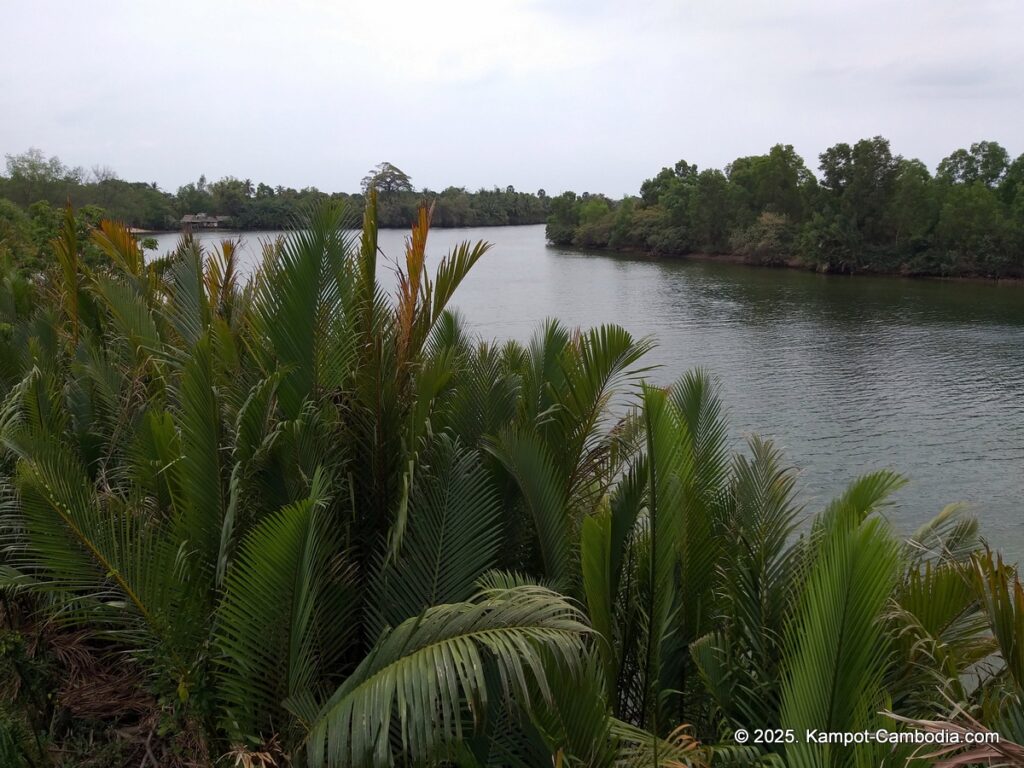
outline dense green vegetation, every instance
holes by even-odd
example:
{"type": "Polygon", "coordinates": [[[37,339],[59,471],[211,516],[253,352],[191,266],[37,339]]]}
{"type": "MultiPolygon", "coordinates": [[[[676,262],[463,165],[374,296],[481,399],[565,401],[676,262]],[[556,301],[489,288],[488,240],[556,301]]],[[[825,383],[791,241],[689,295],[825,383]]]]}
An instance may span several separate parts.
{"type": "MultiPolygon", "coordinates": [[[[906,542],[896,538],[884,516],[886,499],[902,482],[887,470],[865,474],[822,510],[809,516],[796,502],[796,475],[771,443],[757,439],[733,456],[713,378],[697,370],[665,390],[644,383],[645,355],[653,344],[612,325],[576,332],[550,320],[527,345],[476,342],[446,305],[488,246],[466,243],[453,250],[430,277],[423,267],[429,219],[422,210],[410,236],[395,297],[376,285],[377,225],[372,192],[359,237],[341,204],[327,201],[311,211],[305,227],[268,251],[258,273],[241,285],[230,242],[209,254],[187,240],[172,256],[149,262],[125,228],[105,221],[84,236],[69,213],[53,246],[57,262],[38,276],[0,268],[0,764],[7,766],[581,766],[844,766],[931,765],[913,745],[828,746],[805,743],[805,731],[908,730],[912,721],[953,719],[948,728],[984,725],[1002,733],[1001,753],[1021,759],[1024,736],[1024,592],[1016,571],[986,549],[974,521],[950,506],[906,542]],[[796,743],[734,744],[737,728],[791,728],[796,743]]],[[[972,753],[953,747],[949,765],[975,763],[972,753]]]]}
{"type": "Polygon", "coordinates": [[[1024,154],[1011,162],[1008,152],[996,142],[979,142],[942,160],[933,176],[922,162],[892,154],[888,140],[878,136],[852,145],[839,143],[819,155],[819,176],[812,173],[790,145],[776,145],[765,155],[738,158],[723,170],[706,169],[681,161],[644,182],[639,196],[613,201],[603,196],[564,194],[553,199],[546,234],[552,243],[590,248],[637,249],[660,254],[703,254],[730,255],[751,263],[800,266],[825,271],[943,275],[1024,276],[1024,154]]]}
{"type": "Polygon", "coordinates": [[[543,189],[535,193],[518,192],[512,188],[471,191],[452,186],[442,191],[415,190],[408,176],[390,163],[382,163],[365,178],[362,193],[327,193],[310,186],[300,190],[228,177],[209,183],[204,176],[172,193],[161,190],[156,183],[122,181],[110,168],[95,168],[88,172],[33,149],[19,155],[7,155],[6,175],[0,175],[0,206],[6,198],[33,218],[44,218],[70,201],[77,210],[89,206],[104,211],[106,216],[136,228],[152,230],[177,230],[183,215],[201,213],[230,217],[230,227],[243,230],[279,230],[289,228],[309,205],[330,199],[345,202],[350,209],[361,213],[366,188],[371,182],[380,192],[378,218],[380,227],[406,227],[424,201],[434,204],[433,226],[441,227],[466,227],[544,223],[548,213],[548,202],[543,189]]]}

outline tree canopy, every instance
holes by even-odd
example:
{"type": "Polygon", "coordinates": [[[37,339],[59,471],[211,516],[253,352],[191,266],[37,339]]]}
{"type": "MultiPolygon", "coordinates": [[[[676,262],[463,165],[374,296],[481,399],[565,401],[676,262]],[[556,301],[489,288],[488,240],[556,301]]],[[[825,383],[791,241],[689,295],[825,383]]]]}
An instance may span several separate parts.
{"type": "MultiPolygon", "coordinates": [[[[228,217],[228,227],[239,230],[284,230],[304,215],[309,205],[329,200],[342,201],[359,214],[365,204],[367,189],[372,185],[379,193],[378,220],[381,227],[405,228],[422,203],[433,203],[435,227],[466,227],[544,223],[548,214],[548,200],[542,189],[536,194],[517,191],[511,186],[474,190],[453,186],[439,192],[414,189],[408,175],[390,163],[381,163],[363,179],[361,193],[325,192],[314,187],[297,189],[229,176],[213,181],[203,175],[171,192],[161,190],[157,184],[122,180],[110,168],[98,167],[89,172],[65,166],[58,157],[48,157],[35,148],[25,153],[7,156],[7,175],[0,175],[0,199],[8,199],[24,211],[41,202],[57,210],[70,201],[77,210],[89,206],[102,210],[105,216],[136,228],[163,231],[180,229],[182,216],[201,213],[228,217]]],[[[50,230],[45,239],[51,239],[55,233],[50,230]]]]}
{"type": "Polygon", "coordinates": [[[414,189],[409,176],[400,169],[389,162],[383,162],[379,164],[364,177],[361,183],[361,188],[364,194],[372,188],[376,189],[382,196],[389,196],[402,192],[410,192],[414,189]]]}
{"type": "Polygon", "coordinates": [[[887,139],[876,136],[851,144],[839,143],[820,153],[817,177],[790,145],[774,145],[767,154],[738,158],[723,170],[704,170],[682,160],[640,184],[640,197],[615,201],[602,198],[603,216],[593,201],[568,193],[552,201],[546,232],[550,242],[581,247],[643,250],[661,254],[703,253],[736,257],[752,263],[800,266],[825,271],[1004,277],[1024,277],[1024,154],[1011,163],[1009,153],[995,141],[981,141],[954,152],[939,163],[934,177],[923,163],[894,154],[887,139]]]}

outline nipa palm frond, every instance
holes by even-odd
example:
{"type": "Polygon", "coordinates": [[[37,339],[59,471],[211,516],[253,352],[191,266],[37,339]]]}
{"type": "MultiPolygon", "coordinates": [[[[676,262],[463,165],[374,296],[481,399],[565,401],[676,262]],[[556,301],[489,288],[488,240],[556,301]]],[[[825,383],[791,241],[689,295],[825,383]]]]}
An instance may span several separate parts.
{"type": "Polygon", "coordinates": [[[394,759],[390,735],[393,722],[397,724],[399,749],[413,761],[421,761],[463,739],[462,712],[480,715],[491,696],[501,693],[487,688],[484,672],[487,663],[497,664],[503,694],[518,697],[525,705],[531,680],[540,686],[542,696],[550,696],[543,672],[543,653],[553,653],[563,665],[577,665],[587,627],[578,611],[559,594],[540,587],[520,587],[512,589],[484,591],[475,601],[436,606],[385,634],[367,657],[318,712],[312,713],[306,745],[308,766],[388,766],[394,759]]]}

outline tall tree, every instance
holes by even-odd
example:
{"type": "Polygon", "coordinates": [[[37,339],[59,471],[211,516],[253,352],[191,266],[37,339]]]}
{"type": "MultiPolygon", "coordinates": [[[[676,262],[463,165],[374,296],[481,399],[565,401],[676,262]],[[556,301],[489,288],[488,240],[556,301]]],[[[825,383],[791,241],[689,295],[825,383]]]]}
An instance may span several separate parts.
{"type": "Polygon", "coordinates": [[[361,186],[364,194],[371,188],[376,189],[381,196],[392,196],[401,192],[412,192],[413,188],[410,177],[404,172],[390,162],[381,162],[362,179],[361,186]]]}

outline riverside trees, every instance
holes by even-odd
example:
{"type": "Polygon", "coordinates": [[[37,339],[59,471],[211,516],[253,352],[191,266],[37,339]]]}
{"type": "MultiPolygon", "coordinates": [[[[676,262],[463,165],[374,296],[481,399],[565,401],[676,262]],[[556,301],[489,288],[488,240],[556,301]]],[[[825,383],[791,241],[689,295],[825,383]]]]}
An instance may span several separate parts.
{"type": "Polygon", "coordinates": [[[646,250],[666,254],[706,253],[739,255],[754,263],[799,264],[825,271],[947,275],[1024,276],[1024,155],[1011,163],[1007,151],[995,142],[979,142],[942,160],[934,177],[921,162],[894,155],[886,138],[876,137],[828,148],[819,157],[819,178],[812,174],[790,145],[776,145],[766,155],[739,158],[721,171],[698,169],[683,161],[641,184],[640,197],[619,202],[604,200],[609,212],[596,220],[582,216],[584,203],[571,194],[553,200],[547,238],[555,244],[646,250]]]}

